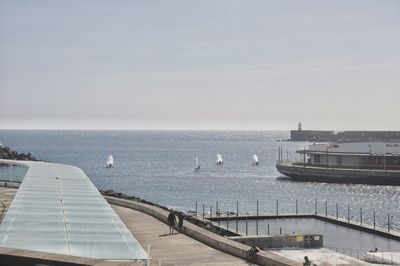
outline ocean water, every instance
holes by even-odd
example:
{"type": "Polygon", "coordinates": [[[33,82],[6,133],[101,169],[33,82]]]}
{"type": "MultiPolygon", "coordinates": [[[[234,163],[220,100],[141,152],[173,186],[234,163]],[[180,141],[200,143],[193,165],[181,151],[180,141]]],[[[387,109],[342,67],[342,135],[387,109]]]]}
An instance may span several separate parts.
{"type": "Polygon", "coordinates": [[[212,206],[214,212],[217,200],[220,211],[236,211],[236,202],[239,201],[239,213],[255,213],[258,199],[260,213],[275,213],[278,199],[280,213],[294,213],[296,198],[300,214],[314,212],[316,198],[318,213],[325,213],[325,201],[327,201],[328,213],[335,216],[337,202],[339,206],[339,216],[347,218],[347,206],[350,206],[352,220],[359,220],[361,210],[364,223],[372,223],[373,211],[376,211],[376,224],[382,227],[388,227],[387,215],[390,214],[390,229],[400,229],[400,187],[386,186],[292,182],[282,177],[276,170],[275,165],[278,155],[278,146],[283,146],[285,157],[297,158],[295,151],[309,145],[301,142],[279,142],[275,140],[288,138],[288,132],[180,131],[27,131],[0,130],[0,143],[22,152],[30,152],[43,160],[74,165],[82,168],[98,188],[104,190],[110,189],[138,197],[184,211],[194,210],[196,201],[200,213],[204,203],[206,214],[212,206]],[[113,154],[115,167],[110,169],[105,167],[108,154],[113,154]],[[215,165],[216,153],[223,154],[224,165],[215,165]],[[260,162],[259,166],[252,165],[252,154],[257,154],[260,162]],[[195,157],[199,157],[201,171],[194,171],[195,157]]]}
{"type": "MultiPolygon", "coordinates": [[[[267,235],[290,234],[294,233],[301,234],[318,233],[323,235],[323,239],[324,247],[329,248],[339,249],[338,252],[346,254],[355,257],[376,248],[380,251],[385,251],[400,252],[400,241],[393,240],[372,234],[322,221],[315,219],[278,219],[258,220],[258,231],[259,235],[267,235]]],[[[248,220],[247,225],[248,230],[247,231],[248,235],[256,235],[256,220],[248,220]]],[[[246,235],[246,225],[245,221],[240,221],[238,224],[238,232],[243,235],[246,235]]],[[[229,221],[229,230],[236,231],[236,221],[229,221]]],[[[224,221],[220,223],[221,227],[226,228],[226,222],[224,221]]]]}

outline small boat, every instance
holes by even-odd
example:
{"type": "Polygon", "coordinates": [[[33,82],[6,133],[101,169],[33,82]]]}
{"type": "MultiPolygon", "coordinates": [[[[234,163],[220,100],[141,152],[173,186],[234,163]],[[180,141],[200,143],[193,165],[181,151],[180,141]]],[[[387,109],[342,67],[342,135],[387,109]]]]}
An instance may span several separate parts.
{"type": "Polygon", "coordinates": [[[252,155],[253,165],[259,165],[258,156],[255,154],[252,155]]]}
{"type": "Polygon", "coordinates": [[[200,167],[198,157],[196,157],[195,160],[195,166],[194,170],[196,171],[200,170],[200,167]]]}
{"type": "Polygon", "coordinates": [[[217,154],[216,164],[220,165],[223,164],[223,160],[221,154],[217,154]]]}
{"type": "Polygon", "coordinates": [[[107,159],[106,166],[107,168],[111,168],[114,167],[113,158],[112,154],[111,156],[110,154],[107,159]]]}

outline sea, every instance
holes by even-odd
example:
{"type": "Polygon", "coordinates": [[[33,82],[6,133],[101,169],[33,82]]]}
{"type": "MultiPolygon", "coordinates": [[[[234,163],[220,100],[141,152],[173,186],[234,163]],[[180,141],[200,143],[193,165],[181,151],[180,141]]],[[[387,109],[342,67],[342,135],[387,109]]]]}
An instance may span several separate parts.
{"type": "Polygon", "coordinates": [[[281,175],[275,168],[278,157],[278,148],[282,146],[284,159],[300,159],[296,151],[304,148],[311,143],[284,141],[289,138],[289,131],[125,131],[111,130],[107,131],[65,130],[0,130],[0,143],[21,152],[29,152],[43,160],[72,165],[82,168],[99,190],[112,190],[134,196],[185,212],[194,211],[197,203],[198,212],[202,212],[204,204],[205,215],[217,208],[222,212],[230,211],[235,212],[238,202],[240,213],[255,213],[258,201],[259,213],[275,214],[277,206],[279,213],[294,213],[297,199],[298,213],[314,213],[316,205],[318,213],[336,216],[336,204],[338,204],[339,216],[347,219],[349,207],[351,220],[360,221],[362,212],[362,222],[372,224],[374,211],[377,226],[394,230],[400,230],[400,187],[354,184],[335,184],[312,182],[293,182],[281,175]],[[114,158],[115,168],[106,168],[106,159],[111,154],[114,158]],[[221,154],[225,162],[221,165],[216,165],[216,154],[221,154]],[[195,157],[199,157],[200,171],[195,171],[195,157]],[[253,165],[252,154],[258,155],[259,165],[253,165]]]}

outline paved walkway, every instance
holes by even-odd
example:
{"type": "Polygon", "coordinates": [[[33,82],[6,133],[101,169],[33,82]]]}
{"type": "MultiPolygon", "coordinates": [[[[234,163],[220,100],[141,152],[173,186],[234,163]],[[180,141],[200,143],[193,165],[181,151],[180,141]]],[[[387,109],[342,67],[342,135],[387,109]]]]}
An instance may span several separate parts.
{"type": "Polygon", "coordinates": [[[151,265],[159,265],[159,259],[162,266],[171,265],[215,265],[219,266],[226,265],[249,265],[246,261],[217,250],[184,235],[179,233],[172,235],[168,235],[169,229],[167,225],[148,215],[131,209],[112,205],[113,208],[145,250],[147,250],[147,244],[151,245],[151,252],[152,261],[151,265]]]}
{"type": "Polygon", "coordinates": [[[0,187],[0,223],[2,220],[4,215],[15,195],[17,191],[17,189],[11,188],[0,187]]]}

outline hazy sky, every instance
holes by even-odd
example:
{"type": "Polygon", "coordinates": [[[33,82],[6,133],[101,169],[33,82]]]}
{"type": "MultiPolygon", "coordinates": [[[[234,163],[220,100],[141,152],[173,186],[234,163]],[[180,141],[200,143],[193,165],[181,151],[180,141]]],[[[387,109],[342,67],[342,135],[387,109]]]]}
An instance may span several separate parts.
{"type": "Polygon", "coordinates": [[[74,1],[34,0],[30,1],[0,0],[0,128],[121,128],[144,129],[295,129],[299,120],[307,129],[377,129],[400,130],[400,1],[366,1],[290,1],[180,0],[74,1]]]}

